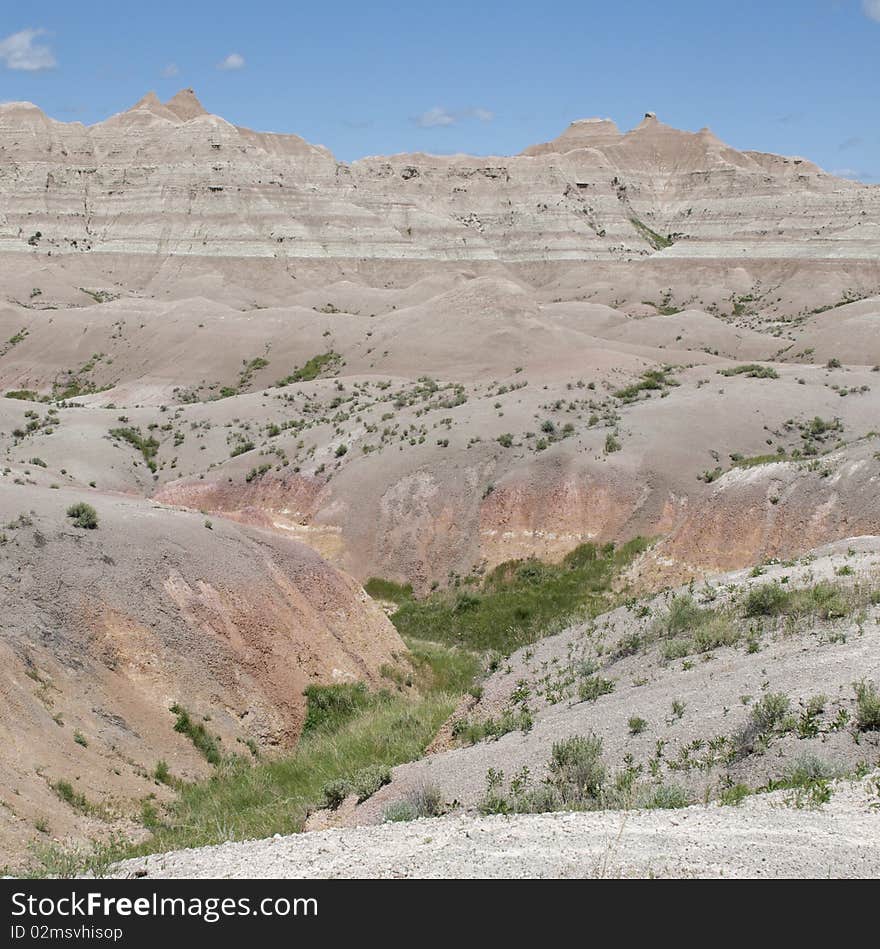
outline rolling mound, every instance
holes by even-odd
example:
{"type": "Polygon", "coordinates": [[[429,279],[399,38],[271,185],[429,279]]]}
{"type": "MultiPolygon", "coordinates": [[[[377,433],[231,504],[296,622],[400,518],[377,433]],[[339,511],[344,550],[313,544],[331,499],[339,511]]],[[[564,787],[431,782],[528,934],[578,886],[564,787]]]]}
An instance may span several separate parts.
{"type": "Polygon", "coordinates": [[[210,771],[205,757],[169,708],[180,706],[220,749],[246,755],[293,745],[306,715],[303,691],[310,684],[361,681],[376,685],[380,667],[405,649],[385,616],[356,583],[321,560],[313,551],[278,535],[168,509],[136,498],[82,490],[40,488],[20,476],[0,483],[3,560],[0,594],[3,602],[0,733],[4,736],[0,758],[0,840],[5,853],[18,855],[36,823],[54,836],[100,836],[137,818],[141,799],[150,794],[171,794],[153,775],[161,758],[174,778],[194,778],[210,771]],[[79,528],[66,509],[85,500],[97,511],[97,529],[79,528]]]}

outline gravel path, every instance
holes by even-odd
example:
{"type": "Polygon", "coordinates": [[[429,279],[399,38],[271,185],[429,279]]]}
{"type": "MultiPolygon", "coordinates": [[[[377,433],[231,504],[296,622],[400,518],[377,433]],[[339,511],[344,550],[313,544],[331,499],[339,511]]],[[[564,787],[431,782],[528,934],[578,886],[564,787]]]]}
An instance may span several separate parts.
{"type": "Polygon", "coordinates": [[[124,862],[115,868],[117,876],[125,877],[146,870],[148,878],[390,878],[645,877],[880,877],[880,771],[859,782],[837,782],[830,802],[819,809],[794,806],[792,791],[750,797],[737,807],[701,806],[669,811],[566,813],[482,818],[464,815],[402,823],[317,832],[156,855],[124,862]]]}

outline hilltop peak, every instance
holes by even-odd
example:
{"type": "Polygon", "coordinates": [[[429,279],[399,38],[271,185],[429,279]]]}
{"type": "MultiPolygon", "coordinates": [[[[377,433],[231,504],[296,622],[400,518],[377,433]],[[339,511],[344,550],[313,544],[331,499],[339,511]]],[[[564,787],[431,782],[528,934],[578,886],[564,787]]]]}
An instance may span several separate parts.
{"type": "Polygon", "coordinates": [[[183,120],[187,121],[198,116],[208,114],[196,95],[192,88],[186,88],[181,90],[169,100],[165,103],[165,107],[183,120]]]}

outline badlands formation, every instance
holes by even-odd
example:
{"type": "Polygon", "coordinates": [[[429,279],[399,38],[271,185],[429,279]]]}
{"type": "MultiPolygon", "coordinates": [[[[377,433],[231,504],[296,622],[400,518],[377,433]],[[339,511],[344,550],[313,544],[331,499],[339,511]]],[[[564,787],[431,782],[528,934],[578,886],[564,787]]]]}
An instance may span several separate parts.
{"type": "MultiPolygon", "coordinates": [[[[556,139],[505,157],[393,155],[347,163],[296,136],[253,132],[206,112],[190,89],[163,104],[151,93],[130,109],[93,126],[53,121],[30,103],[0,104],[0,507],[3,516],[0,843],[13,854],[25,847],[40,816],[49,814],[55,833],[88,836],[94,820],[57,793],[58,782],[76,771],[86,797],[123,802],[146,794],[156,758],[167,758],[182,778],[211,770],[167,710],[177,702],[205,715],[228,749],[291,747],[303,726],[305,686],[360,680],[374,686],[406,648],[384,613],[359,587],[371,576],[411,584],[419,595],[518,557],[557,561],[581,543],[653,539],[627,578],[635,590],[652,591],[776,558],[789,561],[827,543],[880,533],[880,188],[832,177],[805,159],[736,151],[708,131],[675,131],[651,114],[626,134],[608,120],[577,120],[556,139]],[[98,510],[99,529],[80,530],[64,512],[80,501],[98,510]]],[[[481,793],[487,758],[470,747],[437,768],[444,784],[467,805],[481,793]]],[[[522,737],[492,747],[519,766],[540,756],[522,737]]],[[[872,671],[854,654],[836,667],[839,684],[872,671]]],[[[380,799],[421,780],[423,763],[396,777],[380,799]]],[[[504,685],[487,683],[485,701],[507,702],[504,685]]],[[[873,548],[863,551],[859,569],[874,570],[873,548]]]]}

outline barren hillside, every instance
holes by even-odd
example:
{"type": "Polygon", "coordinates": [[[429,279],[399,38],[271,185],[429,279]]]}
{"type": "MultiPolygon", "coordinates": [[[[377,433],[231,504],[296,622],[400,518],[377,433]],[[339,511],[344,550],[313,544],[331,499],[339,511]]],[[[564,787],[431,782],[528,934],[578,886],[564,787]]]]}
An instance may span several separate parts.
{"type": "MultiPolygon", "coordinates": [[[[177,779],[205,775],[205,741],[247,754],[291,749],[301,730],[308,684],[412,682],[404,641],[360,585],[372,577],[411,585],[417,596],[479,583],[500,563],[530,556],[557,563],[580,544],[652,539],[625,579],[635,594],[776,560],[792,562],[827,543],[844,542],[821,555],[825,571],[847,566],[848,538],[880,534],[880,188],[832,177],[805,159],[736,151],[710,133],[674,130],[650,114],[628,133],[603,120],[577,120],[556,139],[510,156],[379,155],[348,164],[297,136],[252,132],[206,112],[191,89],[164,103],[150,93],[128,110],[91,126],[55,121],[30,102],[0,104],[0,504],[4,600],[0,838],[18,857],[35,833],[85,838],[173,793],[154,771],[163,760],[177,779]],[[77,503],[95,508],[99,527],[77,526],[66,510],[77,503]]],[[[620,725],[640,696],[659,707],[681,697],[696,724],[667,726],[696,742],[722,713],[703,705],[724,662],[725,709],[737,709],[738,694],[758,695],[768,662],[799,702],[823,683],[835,708],[852,714],[851,681],[876,674],[876,604],[864,604],[865,623],[849,616],[832,647],[770,631],[759,653],[719,652],[717,661],[674,670],[655,647],[614,667],[621,685],[594,704],[536,709],[535,730],[439,754],[404,768],[356,817],[378,821],[382,802],[427,770],[468,807],[482,794],[487,764],[531,768],[564,730],[589,725],[600,706],[609,755],[630,753],[620,725]]],[[[508,699],[507,680],[498,672],[472,715],[497,713],[508,699]]],[[[609,638],[635,635],[637,624],[624,610],[607,618],[609,638]]],[[[578,629],[539,648],[569,650],[596,633],[578,629]]],[[[838,733],[829,741],[842,766],[854,766],[856,753],[838,733]]],[[[510,660],[533,690],[540,675],[523,653],[510,660]]],[[[874,570],[872,542],[853,541],[860,571],[874,570]]]]}

